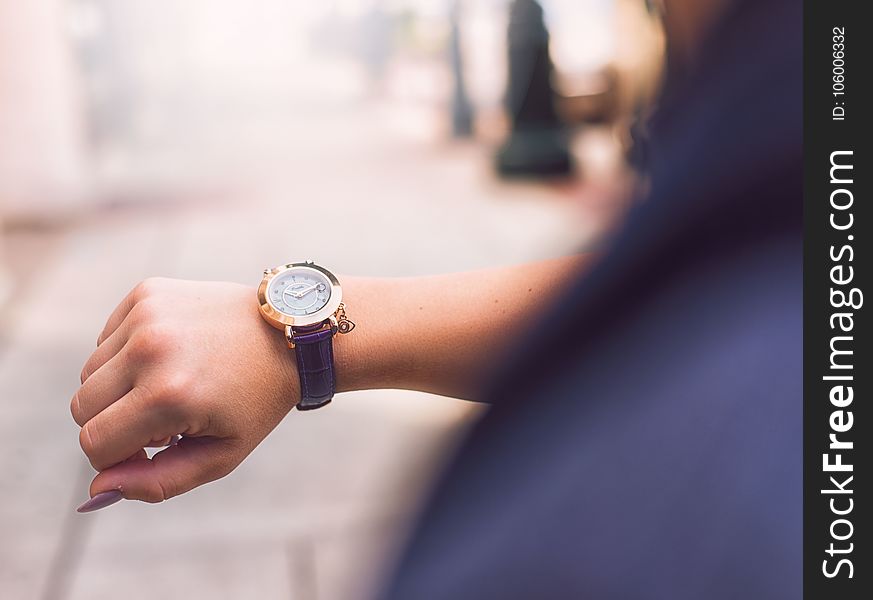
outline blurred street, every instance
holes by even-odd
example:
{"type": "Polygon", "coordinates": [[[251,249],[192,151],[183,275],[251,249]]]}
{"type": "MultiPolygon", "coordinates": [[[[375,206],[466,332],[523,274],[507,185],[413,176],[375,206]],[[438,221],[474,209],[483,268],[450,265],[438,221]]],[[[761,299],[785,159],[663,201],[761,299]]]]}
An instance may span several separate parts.
{"type": "Polygon", "coordinates": [[[86,497],[92,472],[78,446],[78,429],[67,411],[80,371],[109,312],[132,284],[149,275],[257,283],[262,267],[311,256],[343,273],[399,276],[477,268],[565,252],[596,231],[577,201],[566,190],[530,184],[502,184],[487,173],[487,154],[473,147],[430,147],[376,131],[391,131],[391,112],[365,109],[329,111],[287,137],[290,152],[283,179],[264,177],[249,187],[104,208],[63,228],[12,230],[6,247],[13,271],[25,282],[4,312],[0,353],[0,431],[6,450],[0,457],[0,532],[0,579],[4,584],[3,597],[97,600],[119,597],[149,600],[159,591],[197,598],[356,598],[365,595],[392,554],[424,486],[455,436],[476,413],[475,407],[459,401],[406,392],[367,392],[342,395],[325,411],[291,415],[245,463],[230,477],[159,506],[124,503],[92,515],[76,515],[73,508],[86,497]],[[316,131],[328,136],[317,151],[291,153],[295,142],[316,131]]]}
{"type": "MultiPolygon", "coordinates": [[[[477,139],[453,140],[449,133],[446,64],[425,53],[395,56],[376,82],[360,64],[330,52],[311,55],[291,14],[249,13],[233,2],[199,4],[177,16],[169,30],[162,13],[128,2],[108,17],[124,42],[105,53],[81,43],[82,78],[53,47],[33,59],[68,74],[57,78],[59,90],[76,80],[69,95],[82,101],[47,127],[39,110],[57,117],[62,95],[45,91],[47,78],[14,69],[0,72],[19,94],[0,95],[0,129],[19,133],[16,150],[0,159],[0,313],[0,498],[0,598],[19,600],[149,600],[169,594],[186,598],[345,600],[367,597],[390,565],[424,493],[460,435],[481,409],[470,403],[411,392],[379,391],[342,394],[324,411],[292,413],[231,476],[160,505],[125,502],[91,515],[76,514],[73,509],[86,498],[93,471],[78,446],[78,428],[68,412],[79,374],[109,313],[132,286],[147,276],[241,281],[256,287],[264,267],[311,258],[342,275],[405,276],[467,270],[554,256],[593,246],[623,208],[614,198],[625,183],[619,148],[610,127],[591,126],[572,143],[585,177],[548,183],[498,180],[493,170],[496,118],[485,110],[477,139]],[[262,33],[239,47],[234,27],[262,33]],[[100,66],[91,58],[108,56],[114,62],[100,66]],[[198,22],[207,4],[211,22],[198,22]],[[27,92],[47,101],[35,107],[27,92]]],[[[36,38],[43,8],[57,3],[40,0],[17,30],[20,44],[36,38]]],[[[99,25],[86,10],[75,15],[76,35],[83,39],[99,25]]],[[[261,0],[262,7],[286,6],[285,2],[261,0]]],[[[310,15],[307,28],[324,15],[310,15]]]]}

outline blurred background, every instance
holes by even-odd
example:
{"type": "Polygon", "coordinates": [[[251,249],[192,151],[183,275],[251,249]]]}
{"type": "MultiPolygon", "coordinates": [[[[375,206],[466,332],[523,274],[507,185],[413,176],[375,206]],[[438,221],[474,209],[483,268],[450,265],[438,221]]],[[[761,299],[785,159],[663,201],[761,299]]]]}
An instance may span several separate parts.
{"type": "Polygon", "coordinates": [[[150,275],[258,283],[263,267],[311,258],[342,274],[404,276],[496,266],[592,248],[624,215],[632,189],[645,181],[636,168],[644,154],[644,122],[663,70],[663,41],[657,10],[644,0],[343,0],[312,2],[299,0],[0,0],[0,440],[0,597],[12,599],[149,599],[169,593],[195,598],[357,599],[369,596],[398,552],[421,499],[459,436],[481,410],[470,403],[408,392],[387,391],[347,394],[325,411],[289,417],[234,474],[158,507],[127,502],[91,515],[75,514],[93,474],[80,449],[68,406],[84,362],[110,310],[137,281],[150,275]]]}

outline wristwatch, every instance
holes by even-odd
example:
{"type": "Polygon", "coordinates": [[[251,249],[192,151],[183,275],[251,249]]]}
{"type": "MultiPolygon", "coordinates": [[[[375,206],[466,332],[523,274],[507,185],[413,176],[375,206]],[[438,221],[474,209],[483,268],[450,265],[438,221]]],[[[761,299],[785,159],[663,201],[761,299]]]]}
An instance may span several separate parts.
{"type": "Polygon", "coordinates": [[[354,323],[347,318],[342,300],[342,288],[336,277],[327,269],[310,261],[298,263],[292,263],[265,270],[258,291],[258,300],[261,314],[272,326],[284,331],[289,348],[295,351],[300,383],[300,400],[296,407],[300,410],[309,410],[322,407],[330,402],[335,394],[336,386],[334,364],[333,337],[338,333],[347,334],[354,328],[354,323]]]}

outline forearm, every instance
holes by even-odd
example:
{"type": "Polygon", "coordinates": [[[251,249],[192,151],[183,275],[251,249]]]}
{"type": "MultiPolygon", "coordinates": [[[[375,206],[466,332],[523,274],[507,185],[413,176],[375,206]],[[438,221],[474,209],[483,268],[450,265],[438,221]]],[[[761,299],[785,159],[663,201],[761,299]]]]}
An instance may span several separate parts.
{"type": "Polygon", "coordinates": [[[523,337],[530,322],[542,308],[559,295],[570,280],[585,268],[589,257],[580,255],[498,269],[426,277],[397,279],[343,278],[344,299],[350,318],[358,325],[352,334],[338,337],[335,343],[337,378],[340,391],[382,388],[413,389],[462,398],[473,398],[483,375],[499,360],[513,341],[523,337]]]}
{"type": "MultiPolygon", "coordinates": [[[[79,510],[92,511],[124,497],[159,502],[229,473],[257,446],[299,400],[299,380],[283,336],[260,316],[252,288],[230,283],[151,279],[138,284],[110,316],[82,372],[82,384],[71,400],[70,409],[80,429],[81,447],[99,474],[91,481],[91,497],[79,510]],[[182,440],[149,459],[144,449],[180,435],[182,440]]],[[[571,257],[509,268],[414,279],[343,279],[343,289],[348,315],[358,325],[352,333],[335,337],[335,365],[339,391],[372,388],[407,388],[464,398],[474,398],[482,377],[510,344],[521,338],[541,309],[553,300],[586,263],[585,257],[571,257]]]]}

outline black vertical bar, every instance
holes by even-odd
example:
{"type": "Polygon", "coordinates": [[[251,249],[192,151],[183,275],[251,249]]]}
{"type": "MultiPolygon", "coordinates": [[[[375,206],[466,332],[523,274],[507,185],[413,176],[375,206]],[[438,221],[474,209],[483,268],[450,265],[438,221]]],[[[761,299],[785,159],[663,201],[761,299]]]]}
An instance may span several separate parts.
{"type": "Polygon", "coordinates": [[[869,149],[871,97],[869,75],[873,58],[873,32],[861,13],[866,3],[847,0],[808,0],[804,6],[804,214],[805,224],[804,279],[804,597],[840,600],[870,598],[873,567],[873,537],[870,532],[871,495],[861,491],[872,489],[869,457],[873,454],[873,429],[871,425],[873,362],[869,348],[872,335],[864,294],[870,292],[870,237],[873,233],[871,181],[873,173],[869,149]]]}

